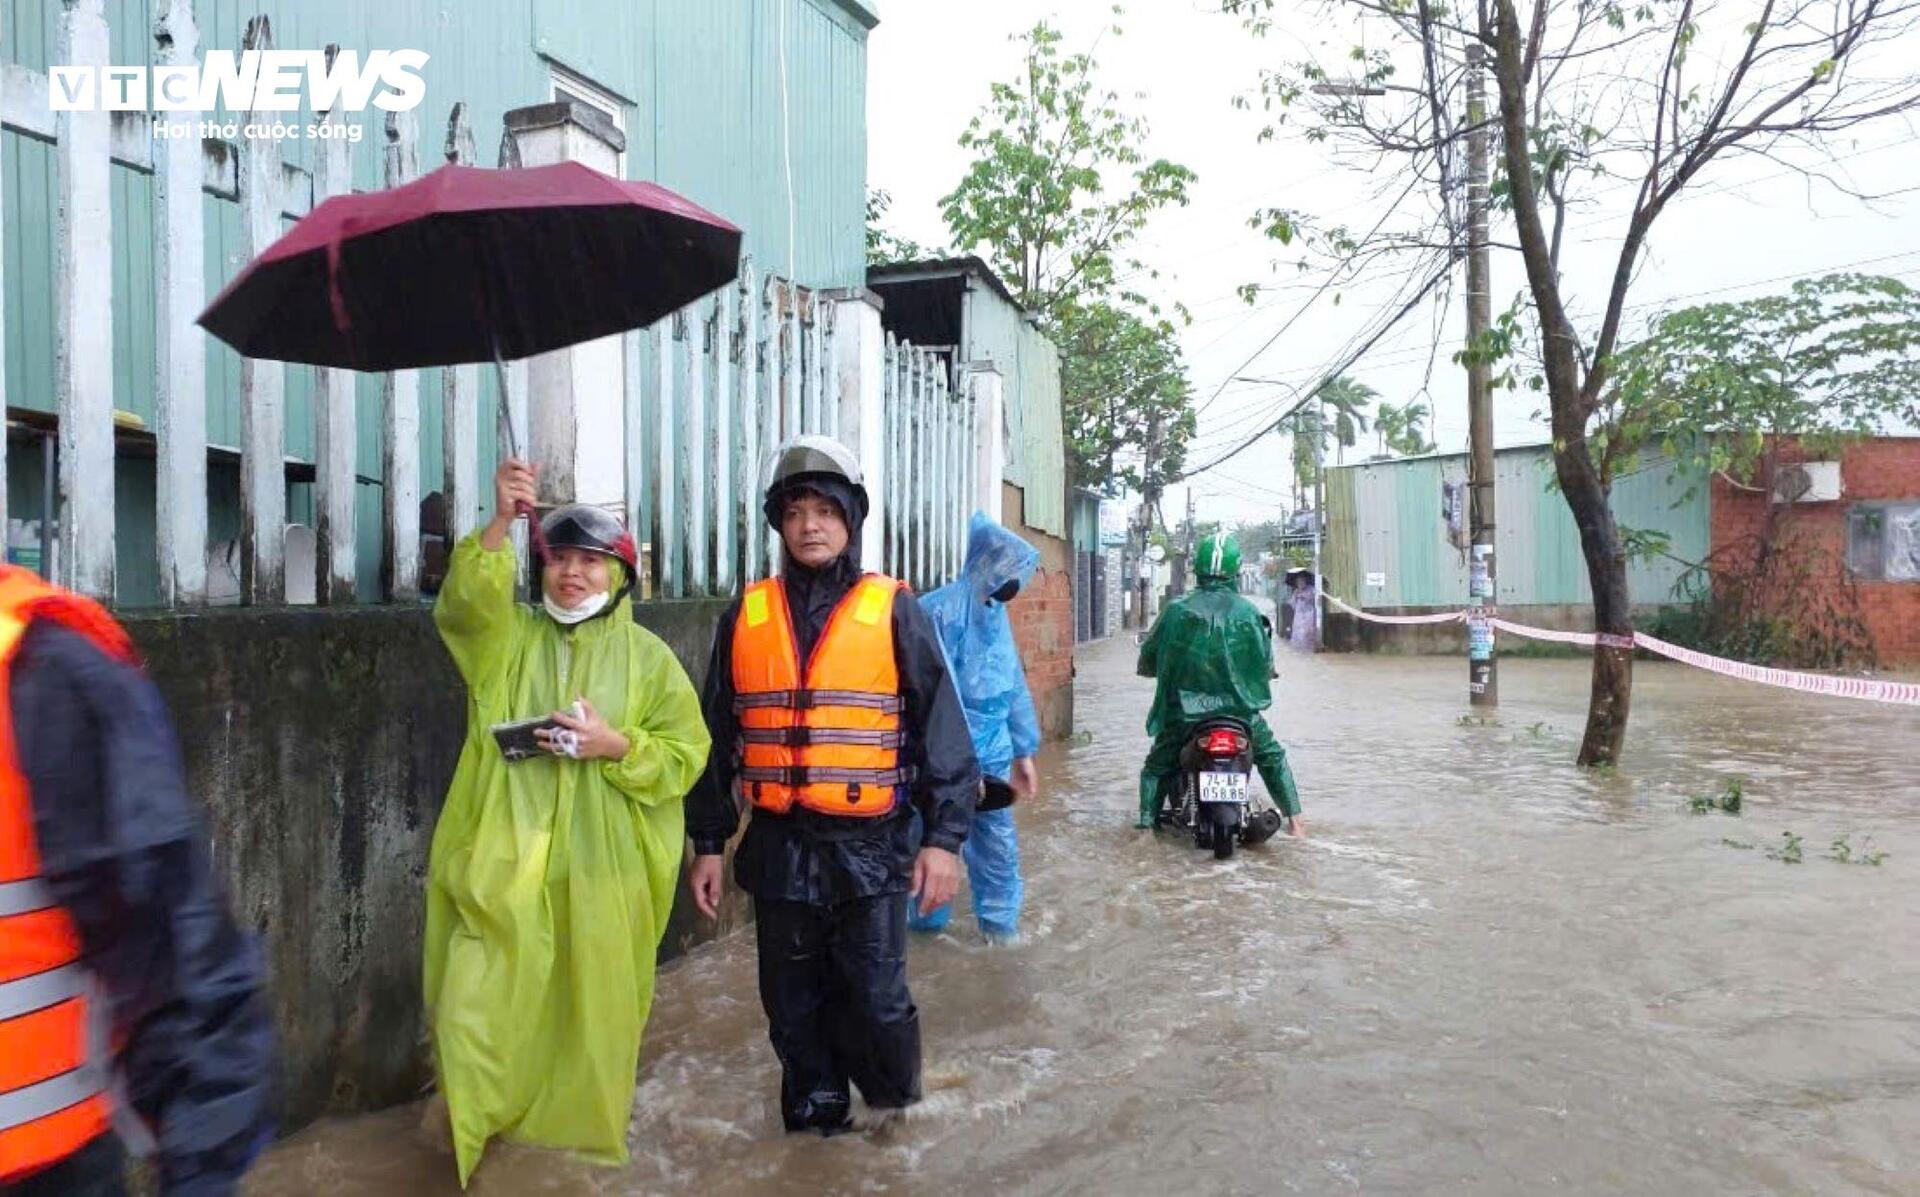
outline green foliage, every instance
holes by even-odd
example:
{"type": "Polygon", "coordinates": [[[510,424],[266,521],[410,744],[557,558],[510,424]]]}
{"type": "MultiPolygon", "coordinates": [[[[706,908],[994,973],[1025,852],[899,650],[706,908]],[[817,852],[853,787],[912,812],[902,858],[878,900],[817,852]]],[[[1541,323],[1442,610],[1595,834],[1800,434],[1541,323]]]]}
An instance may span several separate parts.
{"type": "Polygon", "coordinates": [[[1832,839],[1827,859],[1840,863],[1879,867],[1887,857],[1888,853],[1872,848],[1872,837],[1866,837],[1858,850],[1851,845],[1849,836],[1844,834],[1832,839]]]}
{"type": "Polygon", "coordinates": [[[1196,426],[1174,324],[1160,306],[1122,283],[1129,277],[1154,277],[1129,250],[1156,211],[1187,203],[1194,172],[1167,159],[1146,160],[1147,123],[1123,110],[1117,93],[1097,87],[1092,54],[1065,52],[1060,33],[1043,20],[1018,38],[1026,53],[1019,77],[992,85],[988,102],[959,140],[974,158],[954,190],[942,199],[944,217],[957,250],[981,253],[1062,350],[1064,403],[1074,481],[1095,489],[1141,487],[1154,492],[1179,471],[1196,426]],[[1151,471],[1134,463],[1151,455],[1151,471]]]}
{"type": "Polygon", "coordinates": [[[1854,274],[1835,274],[1796,282],[1788,294],[1685,308],[1657,319],[1647,337],[1616,355],[1612,385],[1596,431],[1614,471],[1630,471],[1641,454],[1652,449],[1702,474],[1720,472],[1740,482],[1756,482],[1773,437],[1792,436],[1814,453],[1833,451],[1850,440],[1873,435],[1893,423],[1920,423],[1920,293],[1895,279],[1854,274]]]}
{"type": "Polygon", "coordinates": [[[1378,436],[1382,453],[1398,456],[1417,456],[1433,452],[1436,447],[1425,435],[1421,425],[1429,419],[1430,409],[1425,403],[1411,401],[1399,406],[1381,402],[1378,406],[1374,419],[1374,428],[1378,436]]]}
{"type": "Polygon", "coordinates": [[[1184,467],[1186,447],[1196,431],[1196,416],[1191,404],[1191,390],[1173,326],[1166,319],[1147,317],[1112,303],[1099,301],[1066,308],[1051,331],[1063,356],[1063,384],[1069,459],[1074,479],[1081,485],[1107,490],[1124,487],[1157,492],[1184,467]],[[1152,441],[1159,445],[1155,454],[1142,454],[1152,441]]]}
{"type": "Polygon", "coordinates": [[[1734,540],[1706,562],[1690,565],[1674,588],[1680,604],[1664,607],[1635,624],[1657,638],[1718,656],[1759,664],[1802,669],[1841,669],[1872,666],[1877,659],[1863,613],[1858,585],[1839,548],[1788,527],[1734,540]]]}
{"type": "Polygon", "coordinates": [[[1356,447],[1359,437],[1368,431],[1367,406],[1379,397],[1377,392],[1367,385],[1340,374],[1327,382],[1320,391],[1316,402],[1331,415],[1326,430],[1336,450],[1336,460],[1343,460],[1344,450],[1356,447]]]}
{"type": "Polygon", "coordinates": [[[1714,811],[1737,816],[1742,813],[1744,800],[1744,779],[1735,778],[1728,781],[1718,794],[1693,795],[1689,800],[1689,808],[1694,815],[1703,815],[1714,811]]]}
{"type": "Polygon", "coordinates": [[[1186,205],[1194,172],[1167,159],[1146,160],[1140,149],[1149,136],[1146,120],[1122,111],[1118,94],[1095,87],[1096,62],[1089,53],[1065,54],[1061,35],[1044,20],[1021,36],[1026,52],[1021,78],[993,84],[989,101],[959,141],[975,158],[957,187],[941,202],[955,245],[964,250],[980,247],[1026,308],[1054,321],[1068,308],[1117,291],[1121,267],[1145,269],[1124,255],[1154,213],[1170,205],[1186,205]]]}
{"type": "Polygon", "coordinates": [[[1803,838],[1793,831],[1783,831],[1781,847],[1767,851],[1768,858],[1791,864],[1803,863],[1804,855],[1803,838]]]}
{"type": "Polygon", "coordinates": [[[883,189],[869,188],[866,202],[866,260],[869,265],[877,265],[917,261],[938,256],[938,252],[887,230],[882,222],[892,203],[890,194],[883,189]]]}
{"type": "Polygon", "coordinates": [[[1234,531],[1245,560],[1253,560],[1263,553],[1277,550],[1286,534],[1286,527],[1282,521],[1272,520],[1243,525],[1234,531]]]}

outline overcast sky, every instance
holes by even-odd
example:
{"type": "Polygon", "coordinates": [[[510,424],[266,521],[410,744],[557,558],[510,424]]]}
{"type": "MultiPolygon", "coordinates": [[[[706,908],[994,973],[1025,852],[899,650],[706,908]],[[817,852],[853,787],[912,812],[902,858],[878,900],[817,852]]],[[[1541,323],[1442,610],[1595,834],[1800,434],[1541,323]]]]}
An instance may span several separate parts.
{"type": "MultiPolygon", "coordinates": [[[[1011,37],[1046,16],[1065,32],[1069,51],[1095,46],[1101,78],[1152,124],[1148,156],[1165,156],[1198,172],[1192,205],[1156,216],[1137,249],[1162,278],[1144,285],[1160,300],[1185,302],[1195,318],[1181,338],[1198,402],[1205,405],[1190,463],[1208,461],[1262,425],[1286,393],[1277,387],[1228,382],[1237,374],[1309,385],[1355,335],[1392,302],[1406,265],[1388,265],[1301,310],[1323,274],[1300,276],[1291,265],[1300,257],[1248,228],[1247,217],[1263,204],[1301,209],[1328,219],[1371,222],[1381,210],[1371,199],[1379,183],[1340,165],[1329,148],[1296,138],[1258,144],[1259,115],[1234,108],[1234,96],[1254,92],[1260,70],[1312,56],[1335,61],[1354,37],[1329,25],[1317,4],[1290,4],[1267,39],[1255,38],[1209,0],[1133,0],[1113,37],[1110,0],[973,0],[966,4],[884,0],[869,51],[869,183],[893,194],[890,228],[924,243],[947,245],[937,200],[952,188],[969,160],[956,141],[996,80],[1012,78],[1021,56],[1011,37]],[[1234,292],[1243,282],[1302,282],[1309,287],[1271,292],[1250,309],[1234,292]]],[[[1658,225],[1651,253],[1631,296],[1630,334],[1668,298],[1737,299],[1783,290],[1793,278],[1846,266],[1920,282],[1920,139],[1913,125],[1883,123],[1832,149],[1858,188],[1878,194],[1915,189],[1870,207],[1764,163],[1716,165],[1658,225]]],[[[1448,360],[1463,333],[1462,283],[1444,310],[1436,299],[1405,320],[1349,372],[1395,403],[1426,396],[1437,417],[1430,433],[1445,452],[1465,449],[1467,429],[1463,372],[1448,360]]],[[[1272,435],[1192,483],[1201,519],[1251,521],[1271,517],[1290,489],[1286,441],[1272,435]]],[[[1622,189],[1572,226],[1564,263],[1576,314],[1600,309],[1631,192],[1622,189]]],[[[1535,397],[1500,394],[1496,432],[1501,445],[1545,440],[1535,397]]],[[[1525,285],[1517,254],[1495,253],[1493,297],[1497,312],[1525,285]]],[[[1169,521],[1185,508],[1184,486],[1166,497],[1169,521]]]]}

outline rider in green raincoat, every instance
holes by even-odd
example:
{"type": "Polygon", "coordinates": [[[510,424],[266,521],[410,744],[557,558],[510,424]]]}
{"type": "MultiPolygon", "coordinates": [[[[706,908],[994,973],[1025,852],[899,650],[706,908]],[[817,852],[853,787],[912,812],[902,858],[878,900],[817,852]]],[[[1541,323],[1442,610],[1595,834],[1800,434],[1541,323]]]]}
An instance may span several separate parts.
{"type": "Polygon", "coordinates": [[[641,1036],[653,996],[656,954],[672,905],[684,849],[683,796],[704,767],[710,742],[694,687],[666,644],[634,622],[628,596],[636,557],[632,539],[607,512],[584,506],[561,508],[543,523],[547,548],[540,608],[515,603],[516,559],[507,537],[516,504],[533,500],[532,470],[511,461],[497,475],[494,523],[457,546],[434,619],[470,691],[467,740],[432,845],[425,950],[425,994],[463,1187],[491,1136],[579,1151],[601,1162],[624,1162],[641,1036]],[[567,734],[541,733],[544,755],[510,763],[489,727],[557,712],[567,734]]]}
{"type": "Polygon", "coordinates": [[[1236,590],[1241,556],[1233,536],[1223,533],[1204,537],[1193,554],[1198,589],[1170,604],[1161,614],[1141,645],[1137,672],[1158,682],[1146,729],[1155,738],[1141,773],[1138,828],[1152,827],[1160,814],[1163,784],[1176,769],[1190,726],[1212,716],[1235,716],[1248,722],[1253,740],[1254,762],[1279,810],[1290,820],[1293,835],[1303,834],[1298,795],[1285,753],[1260,713],[1272,704],[1270,681],[1274,674],[1270,622],[1236,590]]]}

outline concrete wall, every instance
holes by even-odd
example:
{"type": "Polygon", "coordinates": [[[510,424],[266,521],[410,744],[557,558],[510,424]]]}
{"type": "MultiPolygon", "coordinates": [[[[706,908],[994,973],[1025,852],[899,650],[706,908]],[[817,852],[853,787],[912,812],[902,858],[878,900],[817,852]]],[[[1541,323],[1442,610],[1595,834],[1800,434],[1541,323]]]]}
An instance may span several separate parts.
{"type": "Polygon", "coordinates": [[[1063,737],[1073,732],[1074,558],[1070,542],[1024,524],[1024,491],[1009,483],[1003,489],[1003,523],[1033,544],[1041,553],[1041,562],[1033,580],[1009,606],[1010,618],[1045,737],[1063,737]]]}
{"type": "MultiPolygon", "coordinates": [[[[238,918],[263,938],[283,1052],[282,1128],[291,1130],[323,1114],[376,1108],[416,1097],[429,1076],[419,988],[426,870],[433,829],[464,737],[465,691],[423,608],[355,610],[226,610],[199,615],[129,617],[128,625],[169,705],[184,749],[189,783],[211,811],[216,859],[226,878],[238,918]]],[[[639,618],[672,646],[698,684],[703,678],[719,602],[647,604],[639,618]]],[[[712,933],[698,926],[683,886],[660,955],[669,959],[712,933]]],[[[721,921],[724,931],[743,918],[736,908],[721,921]]]]}

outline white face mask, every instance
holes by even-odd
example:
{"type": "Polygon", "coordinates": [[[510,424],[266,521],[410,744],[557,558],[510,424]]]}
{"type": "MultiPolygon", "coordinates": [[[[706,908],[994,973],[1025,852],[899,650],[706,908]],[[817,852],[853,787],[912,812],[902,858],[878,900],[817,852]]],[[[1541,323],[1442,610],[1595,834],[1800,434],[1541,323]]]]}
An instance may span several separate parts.
{"type": "Polygon", "coordinates": [[[562,625],[572,626],[592,618],[604,610],[611,598],[610,592],[602,591],[584,600],[576,607],[568,608],[559,604],[550,596],[543,596],[543,604],[549,616],[562,625]]]}

